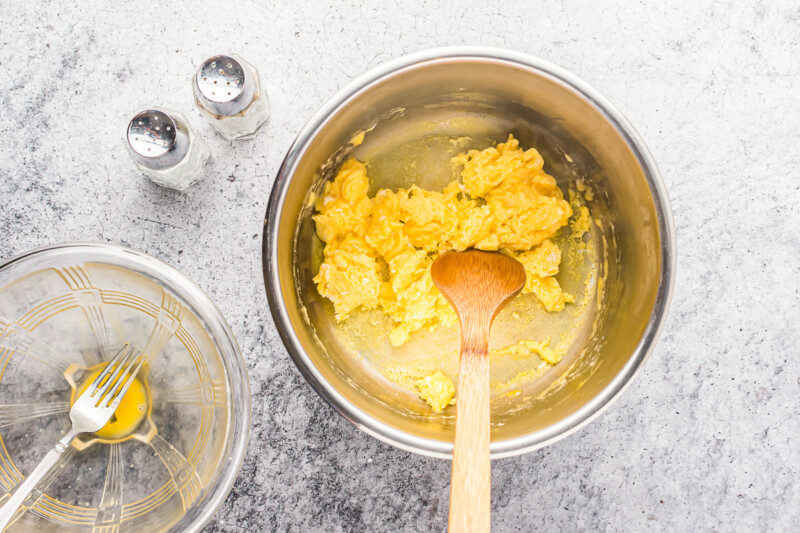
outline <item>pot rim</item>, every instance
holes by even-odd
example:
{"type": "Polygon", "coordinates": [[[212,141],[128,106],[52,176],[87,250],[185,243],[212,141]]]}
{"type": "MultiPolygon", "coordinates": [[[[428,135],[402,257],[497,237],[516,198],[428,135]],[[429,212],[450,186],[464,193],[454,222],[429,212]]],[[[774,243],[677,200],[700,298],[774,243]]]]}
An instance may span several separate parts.
{"type": "Polygon", "coordinates": [[[656,300],[645,330],[629,359],[619,372],[594,398],[565,418],[540,430],[515,438],[491,443],[491,458],[509,457],[529,452],[554,443],[577,431],[603,413],[629,385],[651,353],[666,320],[674,286],[677,250],[673,218],[666,189],[653,157],[632,125],[614,105],[589,85],[571,73],[542,59],[507,49],[488,47],[458,46],[431,49],[406,55],[379,66],[356,78],[339,91],[320,108],[304,126],[289,149],[276,176],[267,206],[262,251],[265,287],[271,312],[278,332],[290,356],[304,377],[320,396],[344,417],[364,432],[401,449],[433,457],[452,458],[453,443],[418,437],[399,430],[369,415],[350,402],[327,382],[306,353],[293,329],[281,297],[278,263],[277,229],[289,183],[309,145],[316,135],[340,109],[371,86],[410,68],[459,60],[477,60],[508,64],[533,71],[575,92],[604,115],[626,142],[641,166],[654,200],[661,241],[661,272],[656,300]]]}

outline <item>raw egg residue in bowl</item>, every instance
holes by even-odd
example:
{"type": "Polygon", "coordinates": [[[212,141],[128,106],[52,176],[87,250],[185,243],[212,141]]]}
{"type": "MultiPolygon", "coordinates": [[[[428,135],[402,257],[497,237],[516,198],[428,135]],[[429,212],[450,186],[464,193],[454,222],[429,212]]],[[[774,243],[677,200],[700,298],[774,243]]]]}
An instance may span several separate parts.
{"type": "MultiPolygon", "coordinates": [[[[147,415],[150,399],[149,391],[143,382],[137,376],[121,400],[119,405],[108,422],[99,430],[93,434],[100,439],[111,441],[115,441],[126,438],[134,433],[145,419],[147,415]]],[[[90,385],[102,372],[106,367],[108,363],[102,363],[87,369],[86,376],[78,386],[72,399],[72,403],[85,392],[90,385]]],[[[106,376],[104,382],[111,378],[106,376]]]]}

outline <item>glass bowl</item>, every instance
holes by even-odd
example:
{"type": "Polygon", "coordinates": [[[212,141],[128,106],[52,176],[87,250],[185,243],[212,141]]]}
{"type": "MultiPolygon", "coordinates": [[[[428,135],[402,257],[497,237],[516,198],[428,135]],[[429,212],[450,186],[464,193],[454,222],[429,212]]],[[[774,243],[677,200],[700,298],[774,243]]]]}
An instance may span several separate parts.
{"type": "Polygon", "coordinates": [[[230,329],[218,309],[202,291],[178,271],[159,260],[127,248],[103,243],[60,244],[29,252],[0,265],[0,505],[68,429],[70,403],[82,381],[128,341],[149,357],[139,376],[145,391],[140,416],[113,436],[80,435],[31,494],[7,531],[148,531],[197,531],[205,525],[223,502],[237,476],[245,452],[250,413],[249,383],[242,356],[230,329]]]}

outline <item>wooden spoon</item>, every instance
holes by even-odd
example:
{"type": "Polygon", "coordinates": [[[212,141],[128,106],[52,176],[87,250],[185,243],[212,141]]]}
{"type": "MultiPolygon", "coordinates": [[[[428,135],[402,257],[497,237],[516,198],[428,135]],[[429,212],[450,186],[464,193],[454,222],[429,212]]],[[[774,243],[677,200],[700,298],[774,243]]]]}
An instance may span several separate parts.
{"type": "Polygon", "coordinates": [[[521,290],[525,283],[525,270],[520,262],[501,253],[470,250],[463,252],[449,252],[441,255],[432,263],[431,272],[433,281],[455,310],[459,318],[462,334],[454,448],[452,470],[449,515],[449,533],[489,531],[491,505],[489,379],[488,339],[492,321],[505,304],[521,290]]]}

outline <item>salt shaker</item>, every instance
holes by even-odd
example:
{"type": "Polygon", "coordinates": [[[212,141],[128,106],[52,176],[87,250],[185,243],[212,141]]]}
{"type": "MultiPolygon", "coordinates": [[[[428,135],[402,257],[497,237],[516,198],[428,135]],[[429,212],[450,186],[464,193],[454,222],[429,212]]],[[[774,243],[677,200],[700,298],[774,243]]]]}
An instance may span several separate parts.
{"type": "Polygon", "coordinates": [[[267,121],[269,117],[269,106],[266,93],[262,86],[258,71],[236,54],[211,56],[201,64],[194,77],[193,84],[196,105],[218,132],[225,138],[229,140],[252,138],[267,121]]]}
{"type": "Polygon", "coordinates": [[[206,143],[196,133],[182,114],[171,110],[156,107],[137,113],[129,123],[127,131],[127,148],[136,166],[156,184],[179,191],[183,191],[202,178],[211,155],[206,143]]]}

